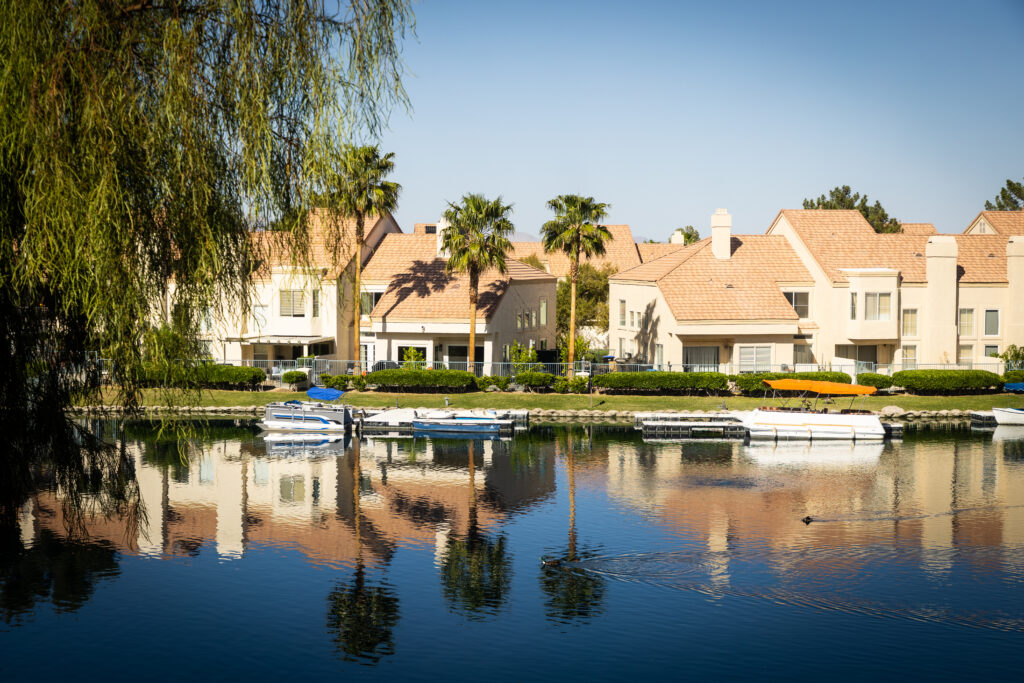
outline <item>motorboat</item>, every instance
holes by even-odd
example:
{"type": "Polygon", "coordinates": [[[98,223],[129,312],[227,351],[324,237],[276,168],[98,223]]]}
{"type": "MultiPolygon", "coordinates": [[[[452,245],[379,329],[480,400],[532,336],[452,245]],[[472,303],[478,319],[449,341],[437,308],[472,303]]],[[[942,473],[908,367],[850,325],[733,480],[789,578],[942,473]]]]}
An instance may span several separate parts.
{"type": "Polygon", "coordinates": [[[780,398],[781,403],[777,406],[759,408],[746,414],[742,419],[751,440],[883,440],[887,431],[876,415],[864,410],[853,410],[852,401],[857,397],[876,393],[875,387],[821,381],[790,379],[764,380],[772,390],[788,392],[780,398]],[[851,396],[851,407],[845,410],[833,411],[826,408],[817,408],[821,397],[851,396]]]}
{"type": "Polygon", "coordinates": [[[1011,425],[1024,426],[1024,409],[1012,408],[993,408],[992,411],[997,425],[1011,425]]]}
{"type": "Polygon", "coordinates": [[[281,403],[271,403],[266,406],[264,418],[258,425],[265,430],[273,432],[345,432],[350,426],[352,422],[351,410],[348,406],[315,402],[297,401],[289,401],[281,403]]]}

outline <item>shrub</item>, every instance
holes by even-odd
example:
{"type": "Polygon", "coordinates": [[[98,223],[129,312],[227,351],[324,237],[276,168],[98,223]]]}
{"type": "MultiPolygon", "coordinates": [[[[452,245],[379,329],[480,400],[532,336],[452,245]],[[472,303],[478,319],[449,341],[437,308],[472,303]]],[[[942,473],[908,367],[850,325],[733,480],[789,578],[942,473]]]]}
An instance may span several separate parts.
{"type": "Polygon", "coordinates": [[[522,385],[530,389],[539,390],[550,388],[553,386],[555,378],[551,373],[529,371],[518,373],[515,378],[515,383],[522,385]]]}
{"type": "Polygon", "coordinates": [[[172,386],[189,386],[202,389],[243,389],[254,390],[266,380],[266,374],[261,368],[255,368],[207,363],[191,368],[184,368],[178,363],[155,362],[148,365],[143,374],[142,381],[145,386],[157,387],[172,386]]]}
{"type": "Polygon", "coordinates": [[[413,390],[428,391],[432,390],[465,391],[476,389],[476,378],[471,372],[456,370],[441,370],[399,369],[397,370],[381,370],[368,373],[365,378],[365,383],[377,386],[378,390],[387,391],[402,391],[413,390]]]}
{"type": "Polygon", "coordinates": [[[876,373],[862,373],[857,376],[857,384],[865,386],[875,387],[879,389],[887,389],[891,387],[893,383],[889,376],[876,373]]]}
{"type": "Polygon", "coordinates": [[[570,393],[581,394],[588,393],[590,385],[587,377],[574,376],[571,380],[568,380],[568,389],[570,393]]]}
{"type": "Polygon", "coordinates": [[[728,379],[726,375],[718,372],[616,372],[594,376],[594,385],[610,393],[663,393],[682,394],[722,392],[728,389],[728,379]]]}
{"type": "Polygon", "coordinates": [[[1017,383],[1024,382],[1024,370],[1012,370],[1006,372],[1004,376],[1004,381],[1007,383],[1017,383]]]}
{"type": "Polygon", "coordinates": [[[569,392],[569,380],[563,377],[559,377],[554,380],[552,387],[553,391],[560,394],[564,394],[569,392]]]}
{"type": "Polygon", "coordinates": [[[1002,378],[994,373],[982,370],[907,370],[894,373],[892,377],[892,385],[903,387],[907,392],[917,394],[934,394],[975,393],[1000,390],[1003,382],[1002,378]]]}
{"type": "Polygon", "coordinates": [[[835,382],[848,384],[852,382],[850,375],[840,372],[763,372],[738,375],[735,381],[738,389],[745,394],[761,394],[770,388],[762,380],[771,379],[794,379],[835,382]]]}
{"type": "Polygon", "coordinates": [[[366,379],[362,375],[357,375],[352,377],[350,381],[351,388],[357,391],[364,391],[366,387],[367,383],[366,379]]]}
{"type": "Polygon", "coordinates": [[[307,377],[306,373],[296,370],[283,373],[282,378],[282,383],[289,384],[296,384],[305,381],[307,377]]]}
{"type": "Polygon", "coordinates": [[[507,390],[510,382],[510,378],[506,376],[482,376],[476,378],[476,384],[478,389],[482,391],[486,390],[489,386],[495,386],[503,391],[507,390]]]}

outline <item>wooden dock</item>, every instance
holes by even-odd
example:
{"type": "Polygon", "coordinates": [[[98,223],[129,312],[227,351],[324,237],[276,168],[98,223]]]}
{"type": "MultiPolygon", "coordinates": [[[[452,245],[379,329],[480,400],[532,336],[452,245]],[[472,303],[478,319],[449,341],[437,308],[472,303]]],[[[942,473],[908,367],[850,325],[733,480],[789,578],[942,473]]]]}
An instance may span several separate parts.
{"type": "Polygon", "coordinates": [[[703,420],[699,421],[677,420],[652,420],[643,422],[641,426],[643,439],[744,439],[747,435],[747,428],[739,421],[711,421],[703,420]]]}

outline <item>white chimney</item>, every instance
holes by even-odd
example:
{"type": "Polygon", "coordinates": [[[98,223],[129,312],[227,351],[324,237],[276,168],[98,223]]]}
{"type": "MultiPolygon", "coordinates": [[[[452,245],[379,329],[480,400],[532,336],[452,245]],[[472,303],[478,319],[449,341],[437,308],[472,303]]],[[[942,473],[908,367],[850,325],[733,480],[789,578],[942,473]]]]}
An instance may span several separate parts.
{"type": "Polygon", "coordinates": [[[443,217],[436,223],[436,252],[438,257],[446,259],[450,256],[444,248],[442,246],[445,233],[450,225],[443,217]]]}
{"type": "Polygon", "coordinates": [[[723,208],[718,208],[711,217],[712,251],[716,259],[729,259],[731,256],[731,215],[723,208]]]}

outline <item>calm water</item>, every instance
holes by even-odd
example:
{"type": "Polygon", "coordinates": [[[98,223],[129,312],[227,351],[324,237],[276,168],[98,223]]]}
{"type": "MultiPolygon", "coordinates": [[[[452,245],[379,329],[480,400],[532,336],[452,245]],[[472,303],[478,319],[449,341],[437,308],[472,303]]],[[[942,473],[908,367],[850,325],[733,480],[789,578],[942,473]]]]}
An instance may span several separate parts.
{"type": "Polygon", "coordinates": [[[646,443],[626,428],[539,428],[512,441],[373,439],[315,447],[268,442],[227,422],[204,431],[185,464],[174,446],[139,425],[123,435],[146,513],[137,519],[104,516],[104,496],[86,497],[81,524],[89,538],[72,541],[66,530],[74,521],[58,490],[41,491],[25,506],[17,532],[5,536],[0,563],[0,678],[185,679],[356,675],[367,678],[506,680],[534,677],[598,680],[734,677],[783,678],[1017,678],[1024,663],[1024,442],[1016,435],[920,434],[890,446],[747,446],[737,443],[646,443]],[[569,559],[561,566],[541,567],[541,556],[569,559]]]}

